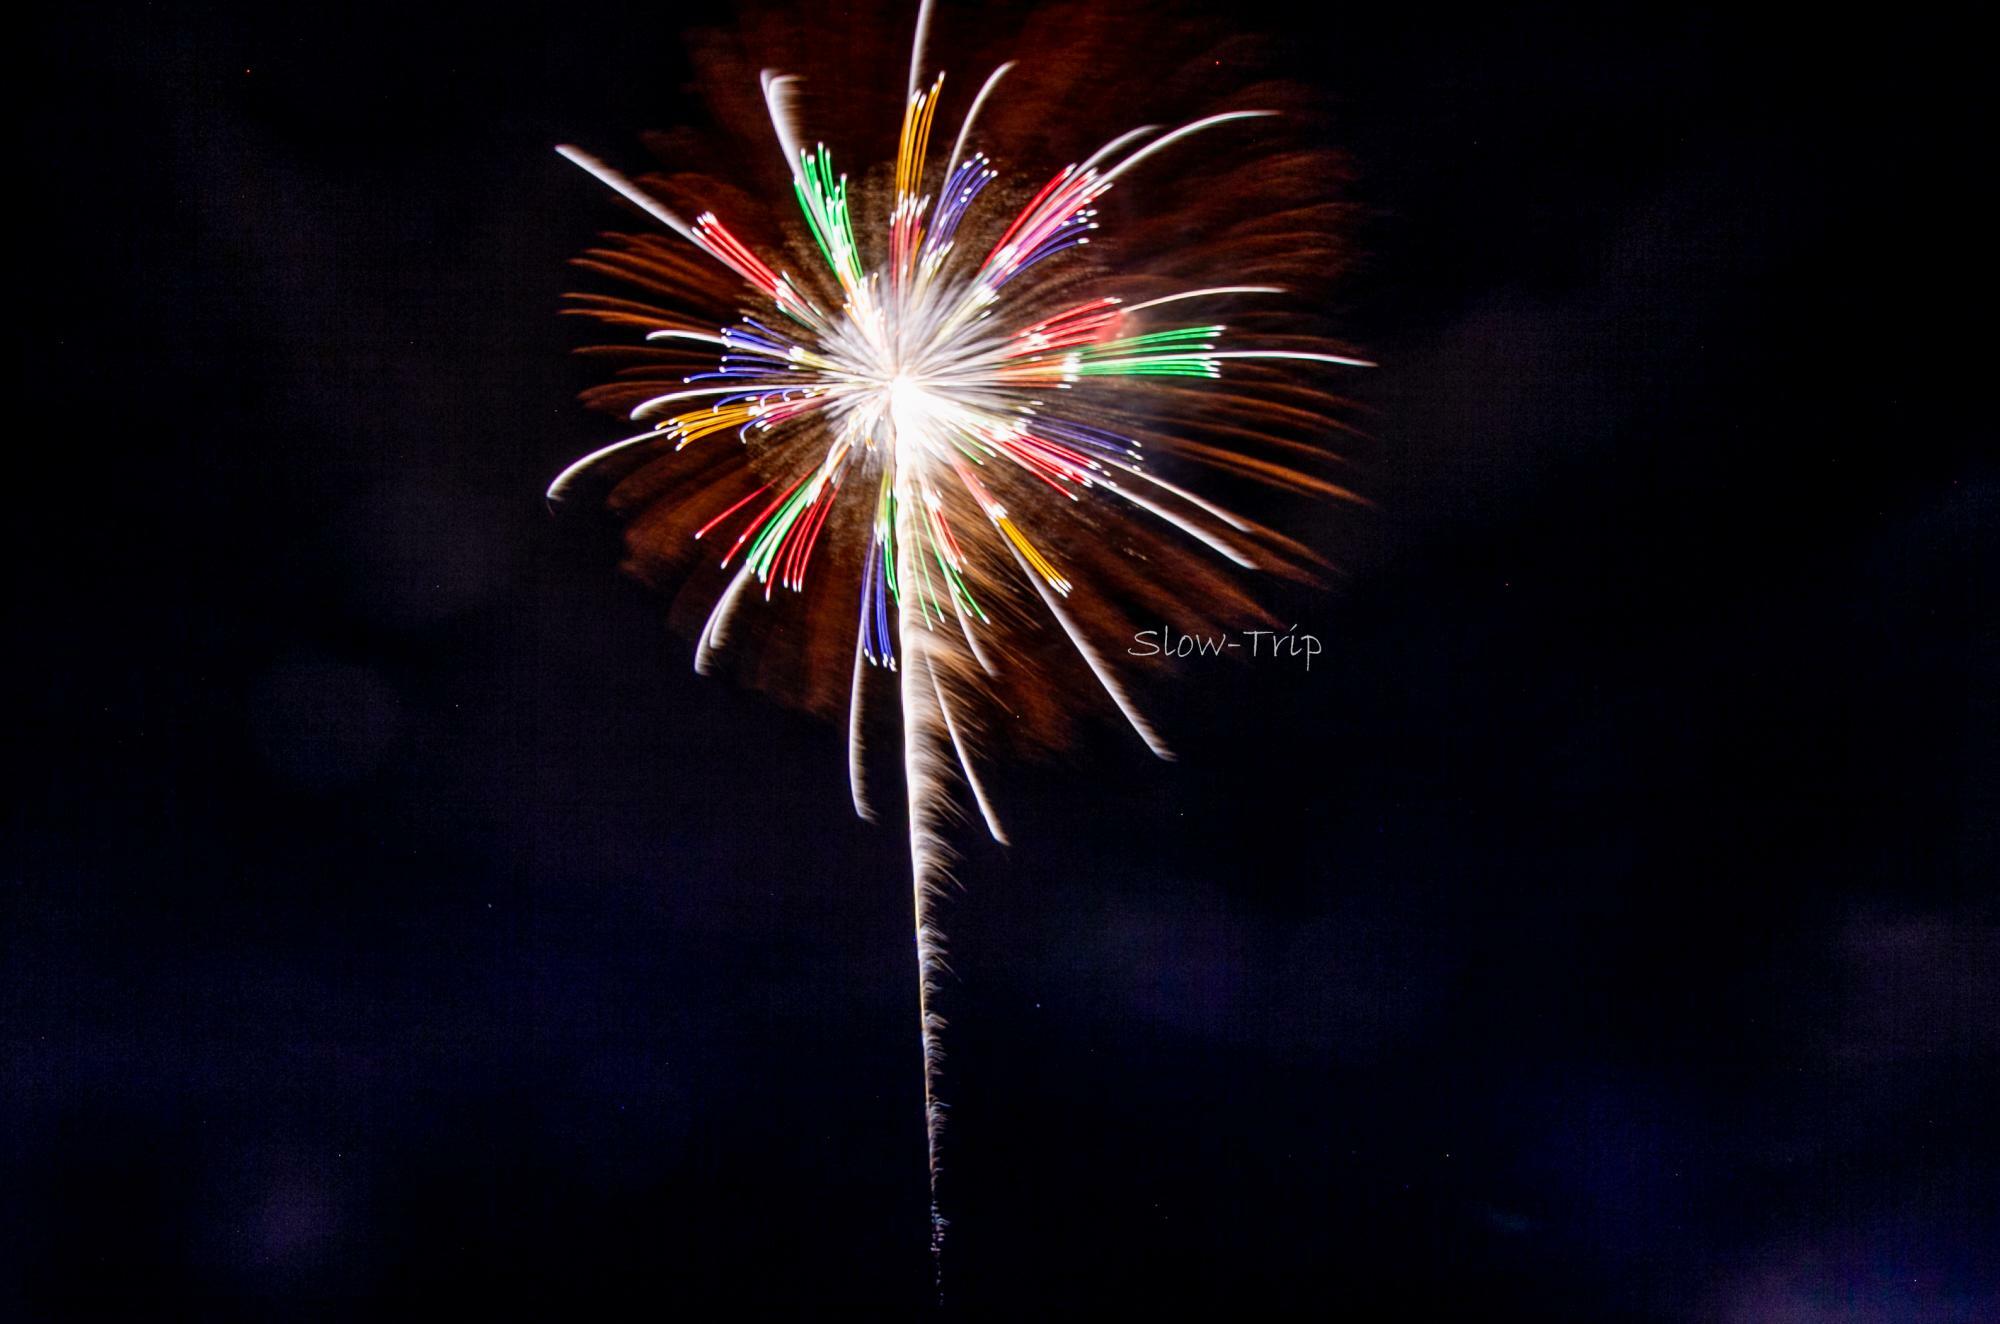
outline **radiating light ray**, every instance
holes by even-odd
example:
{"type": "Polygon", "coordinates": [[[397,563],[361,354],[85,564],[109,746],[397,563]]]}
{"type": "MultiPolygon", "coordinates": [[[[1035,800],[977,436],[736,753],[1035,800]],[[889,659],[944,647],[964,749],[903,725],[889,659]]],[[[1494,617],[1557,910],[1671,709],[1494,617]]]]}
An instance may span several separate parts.
{"type": "Polygon", "coordinates": [[[750,567],[746,564],[739,570],[717,602],[704,625],[695,650],[694,669],[699,674],[709,674],[714,654],[725,642],[728,619],[734,609],[743,589],[751,580],[750,567]]]}
{"type": "Polygon", "coordinates": [[[662,329],[648,333],[646,338],[649,342],[668,339],[681,339],[706,343],[726,348],[731,344],[725,335],[674,329],[662,329]]]}
{"type": "Polygon", "coordinates": [[[1192,135],[1221,124],[1241,120],[1265,117],[1276,113],[1268,110],[1245,110],[1216,114],[1190,123],[1167,133],[1125,159],[1103,174],[1103,183],[1107,186],[1120,176],[1163,149],[1192,135]]]}
{"type": "Polygon", "coordinates": [[[1245,569],[1254,569],[1256,563],[1225,540],[1132,491],[1108,482],[1103,484],[1128,502],[1164,520],[1192,538],[1245,569]]]}
{"type": "Polygon", "coordinates": [[[1160,125],[1142,125],[1125,132],[1107,142],[1083,161],[1077,168],[1081,170],[1089,170],[1103,160],[1130,144],[1138,141],[1150,134],[1159,132],[1160,125]]]}
{"type": "Polygon", "coordinates": [[[571,146],[557,146],[558,154],[571,161],[626,198],[690,242],[700,246],[700,242],[691,227],[669,208],[588,153],[571,146]]]}
{"type": "MultiPolygon", "coordinates": [[[[1159,735],[1132,702],[1126,692],[1105,665],[1097,651],[1078,630],[1058,600],[1036,575],[1030,573],[1027,578],[1103,689],[1135,732],[1157,757],[1170,761],[1175,757],[1159,735]]],[[[1018,546],[1010,546],[1010,550],[1025,571],[1030,567],[1018,546]]]]}
{"type": "Polygon", "coordinates": [[[545,499],[551,502],[559,501],[576,478],[596,463],[620,452],[666,435],[667,429],[654,429],[610,444],[588,454],[573,462],[558,474],[545,492],[545,499]]]}
{"type": "Polygon", "coordinates": [[[1242,286],[1218,286],[1180,292],[1126,306],[1127,313],[1133,313],[1174,302],[1207,297],[1241,294],[1281,294],[1285,292],[1282,287],[1246,285],[1242,286]]]}
{"type": "Polygon", "coordinates": [[[963,121],[945,169],[944,178],[950,179],[959,165],[969,136],[986,101],[1003,77],[1015,67],[1015,62],[1009,61],[1000,65],[992,71],[971,104],[963,121]]]}
{"type": "Polygon", "coordinates": [[[1375,362],[1356,358],[1320,353],[1273,350],[1227,351],[1209,353],[1205,357],[1221,360],[1232,359],[1286,360],[1323,363],[1360,368],[1370,368],[1378,366],[1375,362]]]}
{"type": "Polygon", "coordinates": [[[938,706],[962,774],[991,837],[1001,845],[1008,845],[1008,839],[977,775],[973,759],[960,733],[949,704],[934,674],[931,678],[938,706]]]}
{"type": "Polygon", "coordinates": [[[858,818],[875,823],[877,816],[867,794],[863,744],[864,696],[863,680],[868,659],[864,633],[857,631],[849,701],[848,724],[848,757],[851,798],[858,818]]]}

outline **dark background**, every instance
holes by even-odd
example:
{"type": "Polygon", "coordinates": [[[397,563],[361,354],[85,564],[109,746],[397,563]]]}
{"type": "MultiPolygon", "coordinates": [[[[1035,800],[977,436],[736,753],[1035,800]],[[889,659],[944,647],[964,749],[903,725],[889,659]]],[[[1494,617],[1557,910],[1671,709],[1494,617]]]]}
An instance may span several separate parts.
{"type": "MultiPolygon", "coordinates": [[[[1188,665],[1164,724],[1184,759],[1160,766],[1114,731],[1063,764],[997,773],[1016,846],[968,845],[952,913],[948,1305],[968,1317],[1196,1308],[1219,1317],[1972,1321],[2000,1311],[1992,1121],[1997,1055],[1991,384],[1985,79],[1964,39],[1886,10],[1863,29],[1673,9],[1564,21],[1503,10],[1357,7],[1256,15],[1331,92],[1366,216],[1345,324],[1375,358],[1355,479],[1377,508],[1318,512],[1349,574],[1331,594],[1280,603],[1328,649],[1315,667],[1188,665]]],[[[848,812],[839,733],[692,673],[656,602],[615,575],[616,528],[542,509],[547,476],[612,434],[572,400],[590,377],[555,310],[571,254],[623,215],[548,149],[570,139],[619,153],[682,115],[684,11],[583,3],[491,6],[75,6],[29,18],[17,324],[28,407],[11,444],[15,791],[6,799],[5,1288],[25,1318],[601,1318],[615,1306],[687,1318],[921,1316],[929,1293],[904,845],[848,812]]]]}

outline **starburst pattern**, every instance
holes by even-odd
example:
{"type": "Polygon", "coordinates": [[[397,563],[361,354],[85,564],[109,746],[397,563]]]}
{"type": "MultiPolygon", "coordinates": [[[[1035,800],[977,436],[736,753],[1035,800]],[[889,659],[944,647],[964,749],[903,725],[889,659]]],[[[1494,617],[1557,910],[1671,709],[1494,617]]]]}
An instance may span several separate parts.
{"type": "Polygon", "coordinates": [[[947,152],[932,151],[946,79],[923,80],[930,5],[919,10],[893,170],[880,182],[851,182],[825,145],[799,137],[794,77],[765,71],[758,92],[803,221],[775,249],[743,240],[713,209],[687,214],[668,199],[679,185],[643,187],[576,147],[558,149],[672,234],[627,237],[583,260],[643,295],[580,295],[580,311],[643,336],[646,354],[597,397],[645,427],[570,464],[548,489],[553,502],[607,461],[644,461],[619,487],[639,547],[710,548],[710,602],[697,634],[696,669],[709,671],[752,603],[792,594],[815,602],[791,642],[823,707],[827,656],[842,658],[854,807],[872,819],[865,756],[870,673],[894,673],[910,845],[935,1249],[945,1223],[938,1209],[940,1020],[932,1005],[944,967],[934,908],[945,867],[952,787],[963,784],[993,837],[1006,840],[975,760],[990,711],[1015,716],[1063,709],[1023,641],[1051,624],[1084,674],[1155,754],[1170,756],[1089,628],[1116,593],[1083,588],[1094,571],[1123,587],[1215,598],[1209,572],[1186,568],[1192,555],[1240,569],[1289,567],[1300,549],[1162,473],[1150,451],[1305,492],[1347,494],[1293,462],[1318,450],[1326,397],[1281,375],[1368,365],[1282,328],[1242,335],[1216,313],[1283,300],[1284,285],[1227,277],[1285,263],[1270,247],[1270,217],[1313,233],[1309,207],[1248,215],[1208,254],[1224,281],[1175,283],[1155,272],[1084,261],[1112,191],[1207,141],[1226,139],[1239,158],[1274,118],[1269,108],[1232,109],[1121,133],[1036,186],[1022,184],[979,147],[983,110],[1006,95],[1016,63],[998,66],[973,95],[947,152]],[[1167,416],[1205,387],[1216,396],[1180,425],[1167,416]],[[689,314],[734,300],[735,316],[711,321],[689,314]],[[1210,384],[1249,373],[1235,389],[1210,384]]]}

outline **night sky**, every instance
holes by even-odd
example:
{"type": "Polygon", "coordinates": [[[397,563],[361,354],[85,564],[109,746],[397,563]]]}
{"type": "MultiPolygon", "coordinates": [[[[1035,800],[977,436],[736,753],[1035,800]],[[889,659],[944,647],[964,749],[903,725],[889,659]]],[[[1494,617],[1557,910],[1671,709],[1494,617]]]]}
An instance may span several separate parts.
{"type": "MultiPolygon", "coordinates": [[[[1181,661],[1159,720],[1182,759],[1158,764],[1107,716],[1063,759],[993,772],[1015,845],[966,834],[951,932],[947,1313],[958,1318],[1144,1317],[1947,1322],[2000,1318],[2000,1179],[1989,1149],[2000,1047],[1990,290],[1989,81],[1966,39],[1878,10],[1867,28],[1625,8],[1573,23],[1484,8],[1335,7],[1251,15],[1328,95],[1360,209],[1340,325],[1383,366],[1360,381],[1351,482],[1376,504],[1279,511],[1342,567],[1327,591],[1273,590],[1274,608],[1326,650],[1313,663],[1181,661]]],[[[9,630],[16,776],[5,805],[0,1094],[6,1149],[3,1312],[20,1319],[923,1318],[931,1299],[905,844],[851,815],[840,731],[692,671],[659,601],[618,575],[615,522],[542,505],[548,477],[617,426],[574,402],[595,376],[559,307],[571,256],[625,216],[550,148],[574,140],[634,160],[640,132],[681,120],[690,7],[68,5],[27,17],[15,321],[29,413],[13,427],[9,630]]]]}

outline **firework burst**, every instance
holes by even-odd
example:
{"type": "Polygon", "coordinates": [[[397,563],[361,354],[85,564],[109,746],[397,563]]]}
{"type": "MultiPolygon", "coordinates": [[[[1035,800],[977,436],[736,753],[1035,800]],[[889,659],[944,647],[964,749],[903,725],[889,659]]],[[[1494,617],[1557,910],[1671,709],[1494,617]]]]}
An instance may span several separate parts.
{"type": "Polygon", "coordinates": [[[766,70],[754,85],[801,220],[787,225],[728,188],[683,177],[634,182],[578,148],[558,149],[668,232],[616,237],[581,264],[622,284],[621,293],[576,295],[576,310],[619,328],[631,359],[611,384],[588,395],[643,427],[564,468],[547,492],[557,502],[597,469],[623,462],[612,502],[630,514],[634,568],[701,602],[694,665],[707,673],[731,650],[748,617],[771,616],[756,678],[821,710],[847,709],[853,805],[873,819],[867,772],[869,707],[895,694],[909,841],[934,1251],[946,1225],[938,1206],[942,1021],[932,1005],[944,968],[935,908],[949,859],[945,835],[960,785],[995,840],[1006,838],[977,766],[996,727],[1043,740],[1095,689],[1157,756],[1171,755],[1106,656],[1121,602],[1231,611],[1246,607],[1214,568],[1292,570],[1302,549],[1174,480],[1195,465],[1305,493],[1348,495],[1305,466],[1323,453],[1330,397],[1297,376],[1367,365],[1297,331],[1280,311],[1287,286],[1257,277],[1324,261],[1328,214],[1297,196],[1312,160],[1247,155],[1275,120],[1271,108],[1243,107],[1121,133],[1035,184],[987,154],[982,116],[1024,81],[1046,109],[1049,91],[1003,63],[976,89],[945,150],[944,75],[927,78],[928,0],[918,13],[892,170],[854,181],[797,125],[798,80],[766,70]],[[1098,236],[1107,195],[1213,141],[1228,142],[1235,196],[1179,201],[1188,222],[1219,213],[1222,235],[1203,244],[1172,243],[1106,258],[1098,236]],[[731,225],[771,227],[747,241],[731,225]],[[1191,263],[1222,278],[1185,279],[1191,263]]]}

